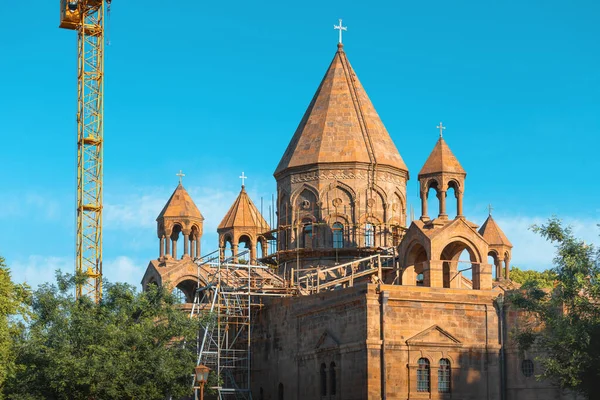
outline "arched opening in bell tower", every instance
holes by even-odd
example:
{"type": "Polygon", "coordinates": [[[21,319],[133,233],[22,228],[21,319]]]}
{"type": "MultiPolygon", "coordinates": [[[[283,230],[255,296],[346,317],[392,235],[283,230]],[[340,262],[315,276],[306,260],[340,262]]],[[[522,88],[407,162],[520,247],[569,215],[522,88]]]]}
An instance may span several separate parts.
{"type": "Polygon", "coordinates": [[[181,225],[177,224],[176,223],[173,227],[172,232],[170,236],[171,244],[171,250],[172,254],[171,254],[174,259],[178,259],[179,249],[180,245],[179,247],[179,239],[183,236],[182,233],[182,229],[181,225]]]}
{"type": "Polygon", "coordinates": [[[427,208],[430,218],[433,219],[438,215],[439,209],[439,198],[438,200],[439,186],[437,180],[430,180],[427,185],[426,196],[427,208]]]}
{"type": "Polygon", "coordinates": [[[459,215],[458,208],[458,201],[459,189],[457,181],[449,181],[448,188],[446,192],[446,212],[449,218],[454,218],[459,215]]]}
{"type": "Polygon", "coordinates": [[[244,262],[255,261],[256,257],[255,251],[253,247],[253,242],[251,238],[247,235],[241,235],[238,240],[238,255],[239,253],[238,259],[234,262],[244,262]]]}

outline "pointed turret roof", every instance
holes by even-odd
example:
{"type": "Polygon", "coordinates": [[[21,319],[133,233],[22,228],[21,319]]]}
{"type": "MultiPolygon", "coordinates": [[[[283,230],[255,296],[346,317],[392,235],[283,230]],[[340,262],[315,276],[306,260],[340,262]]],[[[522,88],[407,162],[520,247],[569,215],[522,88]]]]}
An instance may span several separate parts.
{"type": "Polygon", "coordinates": [[[180,182],[179,184],[169,199],[156,220],[167,217],[195,217],[204,220],[204,218],[189,194],[180,182]]]}
{"type": "Polygon", "coordinates": [[[269,226],[246,192],[244,186],[242,186],[240,193],[219,225],[217,230],[242,227],[249,228],[258,228],[262,231],[269,231],[269,226]]]}
{"type": "Polygon", "coordinates": [[[276,175],[288,168],[319,163],[352,162],[363,162],[373,164],[388,165],[406,171],[406,166],[397,149],[350,64],[343,49],[343,45],[339,44],[338,49],[321,83],[288,146],[275,172],[276,175]]]}
{"type": "Polygon", "coordinates": [[[435,173],[439,173],[443,172],[463,174],[466,175],[465,171],[441,135],[421,170],[419,176],[435,173]]]}
{"type": "Polygon", "coordinates": [[[491,245],[504,245],[509,247],[513,247],[511,243],[495,221],[490,214],[487,219],[478,231],[481,236],[491,245]]]}

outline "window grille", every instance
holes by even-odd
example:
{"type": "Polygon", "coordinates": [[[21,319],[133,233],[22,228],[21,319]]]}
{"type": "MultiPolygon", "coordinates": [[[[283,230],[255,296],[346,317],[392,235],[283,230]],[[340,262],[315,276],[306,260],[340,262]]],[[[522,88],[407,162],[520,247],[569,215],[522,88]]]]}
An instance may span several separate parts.
{"type": "Polygon", "coordinates": [[[438,392],[443,393],[450,393],[451,374],[450,363],[449,359],[440,359],[438,373],[438,392]]]}
{"type": "Polygon", "coordinates": [[[343,230],[344,226],[341,223],[338,222],[334,223],[332,228],[333,234],[333,247],[336,248],[343,248],[343,230]]]}
{"type": "Polygon", "coordinates": [[[521,366],[522,372],[525,377],[529,377],[533,376],[534,372],[534,364],[532,360],[527,359],[522,361],[522,365],[521,366]]]}
{"type": "Polygon", "coordinates": [[[371,223],[367,223],[365,226],[365,247],[374,247],[374,227],[371,223]]]}
{"type": "Polygon", "coordinates": [[[420,358],[418,361],[417,378],[417,392],[430,392],[430,364],[428,360],[424,358],[420,358]]]}

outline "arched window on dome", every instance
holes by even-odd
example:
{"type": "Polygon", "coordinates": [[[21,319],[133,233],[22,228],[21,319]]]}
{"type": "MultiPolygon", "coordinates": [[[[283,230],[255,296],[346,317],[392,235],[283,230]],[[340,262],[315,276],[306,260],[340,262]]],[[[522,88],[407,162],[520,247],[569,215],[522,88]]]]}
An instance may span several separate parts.
{"type": "Polygon", "coordinates": [[[374,228],[373,224],[369,223],[365,223],[365,230],[364,234],[365,238],[365,247],[374,247],[374,228]]]}
{"type": "Polygon", "coordinates": [[[311,220],[303,220],[302,222],[303,226],[302,230],[303,234],[304,248],[312,248],[313,242],[313,225],[311,220]]]}
{"type": "Polygon", "coordinates": [[[334,223],[332,228],[333,238],[333,248],[339,249],[344,247],[344,242],[343,238],[344,230],[344,225],[339,222],[335,222],[337,223],[334,223]]]}

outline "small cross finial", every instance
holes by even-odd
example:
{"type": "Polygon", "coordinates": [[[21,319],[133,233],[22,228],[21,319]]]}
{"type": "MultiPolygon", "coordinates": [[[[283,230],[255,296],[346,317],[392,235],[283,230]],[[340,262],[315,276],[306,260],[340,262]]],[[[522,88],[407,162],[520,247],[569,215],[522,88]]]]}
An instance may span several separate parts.
{"type": "Polygon", "coordinates": [[[491,204],[489,204],[488,206],[488,210],[490,217],[492,214],[492,212],[493,208],[491,204]]]}
{"type": "Polygon", "coordinates": [[[438,128],[440,131],[440,138],[444,137],[443,136],[443,130],[447,129],[443,125],[441,121],[438,126],[435,128],[438,128]]]}
{"type": "Polygon", "coordinates": [[[182,183],[182,179],[185,175],[185,173],[184,175],[180,169],[179,173],[178,173],[175,175],[179,177],[179,181],[180,185],[182,183]]]}
{"type": "Polygon", "coordinates": [[[339,19],[339,25],[335,25],[334,23],[334,30],[339,30],[339,44],[342,44],[342,31],[347,31],[347,27],[344,27],[342,24],[342,19],[339,19]]]}
{"type": "Polygon", "coordinates": [[[243,171],[240,177],[239,175],[239,177],[242,181],[242,187],[246,186],[245,185],[245,179],[249,178],[243,174],[245,173],[243,171]]]}

